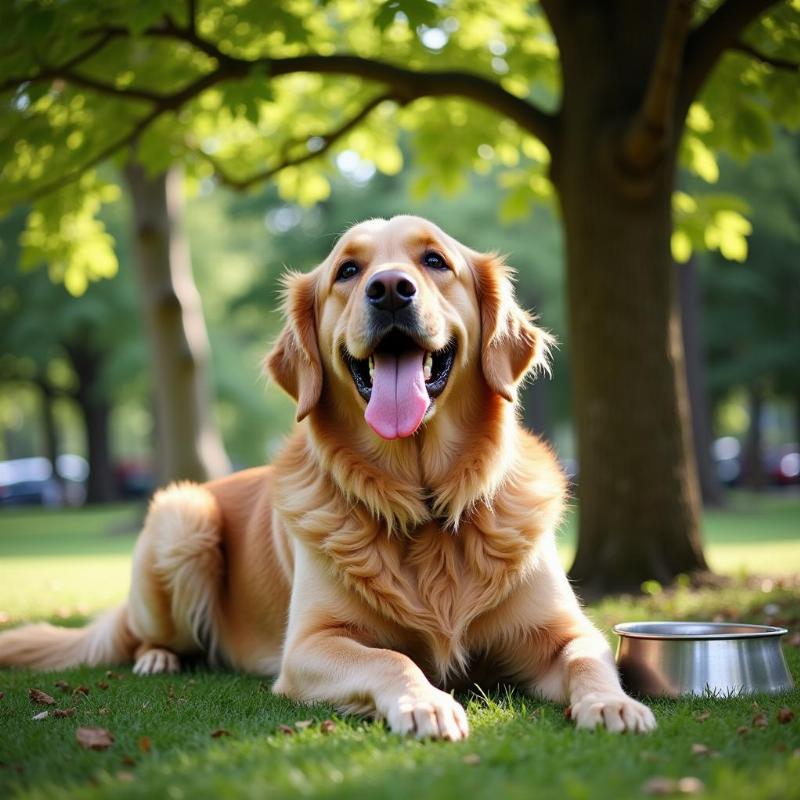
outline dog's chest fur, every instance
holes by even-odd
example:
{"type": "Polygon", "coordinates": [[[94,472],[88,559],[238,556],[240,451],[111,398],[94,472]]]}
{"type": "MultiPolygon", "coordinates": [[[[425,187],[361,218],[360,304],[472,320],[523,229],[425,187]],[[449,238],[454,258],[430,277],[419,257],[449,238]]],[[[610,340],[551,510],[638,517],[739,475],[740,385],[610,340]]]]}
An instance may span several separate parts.
{"type": "Polygon", "coordinates": [[[496,528],[483,528],[471,520],[454,533],[431,521],[407,536],[389,536],[372,523],[373,536],[365,536],[365,531],[340,531],[326,539],[322,548],[347,588],[373,611],[391,623],[392,627],[424,641],[430,655],[431,667],[440,681],[446,681],[449,675],[463,673],[468,665],[468,629],[475,619],[497,607],[510,593],[531,551],[531,542],[519,536],[507,536],[496,528]]]}

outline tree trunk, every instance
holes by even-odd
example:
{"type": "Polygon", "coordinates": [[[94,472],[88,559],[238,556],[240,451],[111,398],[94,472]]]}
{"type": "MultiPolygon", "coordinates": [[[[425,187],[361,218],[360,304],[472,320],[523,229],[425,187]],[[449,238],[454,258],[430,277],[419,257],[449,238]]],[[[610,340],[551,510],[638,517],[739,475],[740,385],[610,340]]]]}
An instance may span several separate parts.
{"type": "Polygon", "coordinates": [[[98,384],[100,360],[90,347],[82,343],[64,345],[78,379],[78,387],[74,397],[79,406],[84,423],[89,470],[86,499],[87,503],[97,503],[110,502],[117,498],[113,461],[110,449],[110,403],[100,390],[98,384]]]}
{"type": "Polygon", "coordinates": [[[64,481],[57,469],[57,460],[59,453],[58,434],[53,407],[55,396],[53,390],[44,375],[39,375],[34,381],[40,392],[41,410],[41,424],[44,443],[45,455],[52,465],[53,469],[53,476],[57,484],[60,497],[58,502],[63,502],[65,498],[64,481]]]}
{"type": "Polygon", "coordinates": [[[762,424],[763,408],[763,389],[759,382],[749,385],[747,390],[748,404],[749,424],[743,448],[742,465],[742,482],[744,486],[754,490],[763,490],[767,483],[763,459],[763,428],[762,424]]]}
{"type": "Polygon", "coordinates": [[[665,4],[630,7],[627,14],[610,14],[607,4],[582,3],[570,17],[566,41],[560,39],[564,80],[561,136],[550,170],[557,187],[566,231],[569,328],[579,463],[579,544],[571,573],[584,597],[616,591],[638,591],[643,580],[656,579],[667,584],[679,574],[707,569],[699,536],[699,493],[691,437],[688,396],[670,243],[671,206],[676,146],[645,174],[626,173],[619,160],[621,138],[641,102],[662,29],[665,4]]]}
{"type": "Polygon", "coordinates": [[[209,344],[199,296],[193,278],[188,245],[182,230],[183,203],[180,173],[176,168],[155,177],[148,176],[141,166],[129,162],[125,171],[132,198],[137,267],[141,287],[144,318],[150,342],[159,448],[157,472],[159,483],[182,479],[201,481],[227,473],[231,468],[211,410],[209,371],[209,344]]]}
{"type": "Polygon", "coordinates": [[[705,363],[700,327],[701,307],[695,258],[684,264],[676,264],[679,301],[686,366],[693,441],[703,504],[708,507],[719,507],[723,505],[723,493],[711,454],[712,443],[710,405],[706,380],[705,363]]]}

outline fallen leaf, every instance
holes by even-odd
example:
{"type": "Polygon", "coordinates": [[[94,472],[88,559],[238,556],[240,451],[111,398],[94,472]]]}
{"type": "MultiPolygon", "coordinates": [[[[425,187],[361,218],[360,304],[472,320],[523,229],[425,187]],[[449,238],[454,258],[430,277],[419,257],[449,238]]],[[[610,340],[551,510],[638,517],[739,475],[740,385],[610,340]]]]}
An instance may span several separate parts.
{"type": "Polygon", "coordinates": [[[758,712],[753,716],[752,721],[753,726],[761,728],[766,728],[769,723],[767,714],[763,712],[758,712]]]}
{"type": "Polygon", "coordinates": [[[776,715],[777,719],[780,724],[786,724],[790,722],[794,719],[795,715],[791,709],[787,707],[781,707],[778,711],[776,715]]]}
{"type": "Polygon", "coordinates": [[[54,682],[54,686],[64,692],[70,692],[71,688],[68,682],[64,680],[57,680],[54,682]]]}
{"type": "Polygon", "coordinates": [[[693,743],[691,749],[692,755],[707,756],[710,754],[711,750],[707,745],[700,743],[693,743]]]}
{"type": "Polygon", "coordinates": [[[289,726],[281,723],[278,727],[279,732],[283,733],[285,735],[294,735],[294,729],[289,726]]]}
{"type": "Polygon", "coordinates": [[[658,796],[665,795],[674,794],[677,788],[677,783],[672,779],[659,776],[649,780],[643,785],[642,790],[645,794],[658,796]]]}
{"type": "Polygon", "coordinates": [[[709,719],[712,713],[708,710],[703,710],[703,711],[695,713],[694,717],[695,721],[702,723],[709,719]]]}
{"type": "Polygon", "coordinates": [[[747,726],[739,726],[737,729],[737,734],[742,735],[747,734],[750,730],[751,729],[747,726]]]}
{"type": "Polygon", "coordinates": [[[327,719],[320,724],[320,729],[323,734],[328,734],[334,731],[336,727],[336,724],[333,720],[327,719]]]}
{"type": "Polygon", "coordinates": [[[98,714],[103,715],[107,715],[110,713],[110,709],[107,707],[102,707],[98,709],[98,714]]]}
{"type": "Polygon", "coordinates": [[[79,745],[85,749],[89,749],[101,751],[106,749],[114,743],[114,737],[107,729],[96,727],[79,727],[76,731],[76,737],[79,745]]]}
{"type": "Polygon", "coordinates": [[[55,705],[55,699],[47,693],[35,688],[29,688],[29,698],[33,703],[43,705],[55,705]]]}
{"type": "Polygon", "coordinates": [[[125,766],[132,767],[136,765],[136,761],[132,756],[128,755],[124,755],[121,759],[121,763],[125,766]]]}
{"type": "Polygon", "coordinates": [[[121,674],[108,670],[106,673],[106,677],[110,679],[119,680],[121,680],[123,676],[121,674]]]}
{"type": "Polygon", "coordinates": [[[689,795],[702,793],[705,787],[702,781],[696,777],[689,776],[678,779],[676,790],[681,794],[685,794],[689,795]]]}
{"type": "Polygon", "coordinates": [[[5,695],[3,691],[0,691],[0,700],[4,699],[5,695]]]}
{"type": "Polygon", "coordinates": [[[76,708],[74,707],[70,707],[63,709],[54,709],[53,716],[57,718],[61,718],[70,717],[74,715],[76,708]]]}
{"type": "Polygon", "coordinates": [[[231,733],[229,731],[219,728],[221,729],[216,729],[210,734],[212,738],[218,738],[231,736],[231,733]]]}
{"type": "Polygon", "coordinates": [[[314,722],[311,718],[306,720],[295,721],[294,726],[299,730],[303,730],[310,727],[314,722]]]}
{"type": "Polygon", "coordinates": [[[90,692],[90,688],[84,685],[80,685],[73,690],[73,695],[79,695],[88,696],[90,692]]]}
{"type": "Polygon", "coordinates": [[[133,782],[135,777],[133,773],[129,771],[121,770],[116,773],[116,777],[119,781],[124,782],[133,782]]]}
{"type": "Polygon", "coordinates": [[[32,720],[37,721],[45,719],[49,716],[49,711],[43,711],[33,715],[32,720]]]}
{"type": "Polygon", "coordinates": [[[151,748],[151,739],[147,736],[140,736],[137,743],[139,749],[141,753],[146,753],[150,752],[151,748]]]}
{"type": "Polygon", "coordinates": [[[480,763],[481,759],[479,755],[475,753],[471,753],[466,755],[462,758],[462,762],[467,765],[476,765],[480,763]]]}
{"type": "Polygon", "coordinates": [[[100,681],[95,685],[102,690],[106,690],[109,688],[109,684],[105,681],[100,681]]]}

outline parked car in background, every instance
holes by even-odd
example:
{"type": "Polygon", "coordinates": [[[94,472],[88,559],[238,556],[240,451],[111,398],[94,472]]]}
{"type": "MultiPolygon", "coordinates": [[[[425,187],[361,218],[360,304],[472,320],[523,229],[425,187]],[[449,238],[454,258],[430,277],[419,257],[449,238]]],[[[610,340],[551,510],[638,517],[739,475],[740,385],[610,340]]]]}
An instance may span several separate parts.
{"type": "Polygon", "coordinates": [[[47,506],[80,505],[85,501],[86,493],[85,485],[89,472],[88,462],[81,456],[70,454],[63,454],[56,459],[55,470],[50,460],[44,457],[33,457],[17,459],[0,462],[0,506],[42,505],[47,506]]]}

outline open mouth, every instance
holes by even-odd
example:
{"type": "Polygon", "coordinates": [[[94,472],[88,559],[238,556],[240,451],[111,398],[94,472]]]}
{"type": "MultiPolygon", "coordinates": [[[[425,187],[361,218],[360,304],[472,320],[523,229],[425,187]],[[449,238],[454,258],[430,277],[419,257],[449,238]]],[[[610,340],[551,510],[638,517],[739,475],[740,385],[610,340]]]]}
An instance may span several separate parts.
{"type": "Polygon", "coordinates": [[[455,359],[456,343],[454,339],[439,351],[427,351],[408,335],[394,328],[383,337],[371,355],[365,359],[357,359],[343,348],[342,354],[348,366],[357,390],[367,402],[365,418],[375,432],[387,440],[412,435],[420,425],[433,400],[440,395],[446,386],[455,359]]]}

